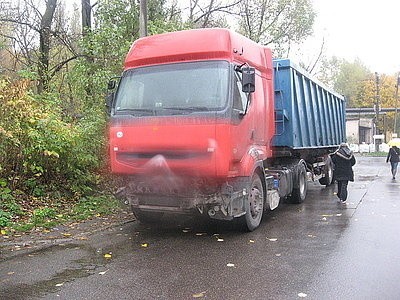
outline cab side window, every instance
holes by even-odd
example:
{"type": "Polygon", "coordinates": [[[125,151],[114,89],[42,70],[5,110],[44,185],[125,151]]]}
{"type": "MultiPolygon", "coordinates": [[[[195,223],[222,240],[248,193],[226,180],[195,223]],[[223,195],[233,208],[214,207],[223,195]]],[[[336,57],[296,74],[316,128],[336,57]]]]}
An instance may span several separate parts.
{"type": "Polygon", "coordinates": [[[235,72],[235,75],[233,81],[233,108],[236,110],[243,111],[246,106],[247,99],[246,95],[242,90],[242,86],[241,82],[240,73],[235,72]]]}

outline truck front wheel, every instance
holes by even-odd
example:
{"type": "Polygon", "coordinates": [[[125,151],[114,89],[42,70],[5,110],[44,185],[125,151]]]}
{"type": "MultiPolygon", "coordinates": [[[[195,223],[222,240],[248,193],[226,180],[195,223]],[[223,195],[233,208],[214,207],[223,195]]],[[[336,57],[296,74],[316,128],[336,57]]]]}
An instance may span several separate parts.
{"type": "Polygon", "coordinates": [[[255,174],[252,177],[249,193],[245,202],[246,214],[242,218],[242,223],[247,231],[252,231],[256,229],[260,225],[263,214],[264,208],[264,189],[259,175],[255,174]]]}

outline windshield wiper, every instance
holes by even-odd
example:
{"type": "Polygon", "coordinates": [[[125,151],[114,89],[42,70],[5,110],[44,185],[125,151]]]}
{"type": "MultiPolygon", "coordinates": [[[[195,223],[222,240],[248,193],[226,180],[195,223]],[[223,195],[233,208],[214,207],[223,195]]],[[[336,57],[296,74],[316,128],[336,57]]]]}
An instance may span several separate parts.
{"type": "Polygon", "coordinates": [[[164,109],[178,110],[183,111],[210,111],[211,109],[211,108],[203,106],[192,106],[190,107],[161,107],[164,109]]]}
{"type": "Polygon", "coordinates": [[[150,108],[125,108],[121,109],[117,109],[116,112],[116,113],[121,112],[147,112],[153,114],[151,115],[156,115],[155,110],[156,109],[150,108]]]}

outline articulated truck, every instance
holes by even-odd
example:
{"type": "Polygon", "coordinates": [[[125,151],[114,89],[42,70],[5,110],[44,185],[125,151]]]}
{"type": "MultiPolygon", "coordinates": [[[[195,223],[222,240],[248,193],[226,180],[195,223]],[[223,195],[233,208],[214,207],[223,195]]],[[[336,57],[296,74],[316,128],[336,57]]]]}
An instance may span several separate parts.
{"type": "Polygon", "coordinates": [[[230,30],[214,28],[181,31],[140,38],[133,43],[125,60],[123,73],[118,80],[114,79],[109,82],[110,93],[107,99],[109,114],[109,139],[111,172],[119,176],[121,184],[117,194],[129,205],[140,222],[156,222],[165,214],[196,214],[219,220],[237,220],[248,232],[256,229],[267,211],[275,209],[284,200],[299,204],[305,200],[309,181],[317,181],[326,187],[332,183],[333,169],[330,155],[345,138],[345,101],[342,96],[329,90],[288,59],[273,59],[270,49],[230,30]]]}

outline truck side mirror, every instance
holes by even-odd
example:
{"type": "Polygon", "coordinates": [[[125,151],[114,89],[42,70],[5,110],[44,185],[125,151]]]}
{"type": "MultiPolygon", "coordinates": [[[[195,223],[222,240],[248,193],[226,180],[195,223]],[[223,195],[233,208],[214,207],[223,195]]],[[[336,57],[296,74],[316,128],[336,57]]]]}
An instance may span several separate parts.
{"type": "Polygon", "coordinates": [[[108,90],[112,90],[115,89],[116,85],[116,81],[112,79],[108,82],[108,87],[107,85],[108,90]]]}
{"type": "Polygon", "coordinates": [[[246,93],[251,93],[255,91],[255,68],[249,67],[244,67],[242,70],[242,91],[246,93]]]}
{"type": "Polygon", "coordinates": [[[109,80],[107,85],[107,89],[109,92],[107,96],[106,97],[106,104],[105,102],[106,110],[108,115],[111,115],[115,94],[115,90],[117,86],[117,80],[115,79],[120,79],[120,77],[114,77],[109,80]]]}

